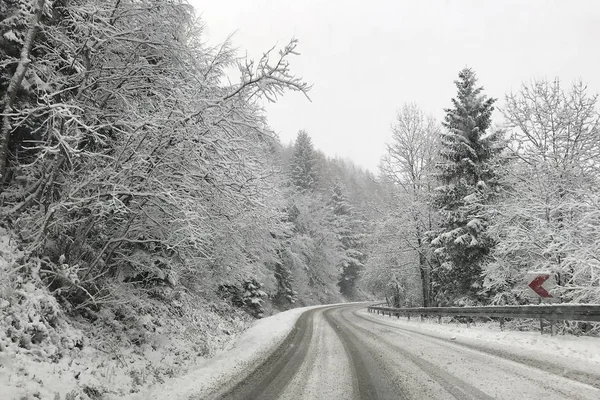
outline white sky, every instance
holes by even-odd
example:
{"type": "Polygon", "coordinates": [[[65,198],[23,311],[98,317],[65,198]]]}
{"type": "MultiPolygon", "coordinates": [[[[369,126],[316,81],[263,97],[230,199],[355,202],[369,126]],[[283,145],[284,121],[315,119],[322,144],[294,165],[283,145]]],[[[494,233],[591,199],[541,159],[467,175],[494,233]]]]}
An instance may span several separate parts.
{"type": "Polygon", "coordinates": [[[292,70],[314,85],[310,93],[312,103],[299,94],[288,93],[276,103],[266,106],[269,122],[285,144],[294,139],[299,128],[307,130],[316,146],[330,156],[342,156],[376,172],[397,109],[405,102],[415,102],[425,111],[441,120],[455,93],[454,81],[460,69],[468,65],[475,70],[488,95],[500,98],[500,107],[505,93],[536,77],[549,78],[559,77],[566,85],[579,77],[588,84],[591,93],[600,92],[600,0],[564,0],[430,0],[363,1],[345,0],[191,0],[206,25],[207,41],[212,44],[220,43],[234,31],[233,44],[252,58],[259,58],[262,52],[277,44],[282,48],[293,36],[298,39],[301,56],[290,59],[292,70]]]}

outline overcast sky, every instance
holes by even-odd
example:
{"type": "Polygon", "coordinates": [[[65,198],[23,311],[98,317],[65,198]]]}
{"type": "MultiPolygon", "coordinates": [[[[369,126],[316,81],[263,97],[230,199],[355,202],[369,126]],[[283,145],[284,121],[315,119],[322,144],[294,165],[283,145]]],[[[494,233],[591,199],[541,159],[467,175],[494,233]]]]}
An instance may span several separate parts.
{"type": "Polygon", "coordinates": [[[502,99],[505,93],[519,88],[522,82],[538,77],[553,79],[558,76],[566,85],[579,78],[587,83],[592,94],[600,91],[600,1],[498,0],[377,1],[329,0],[191,0],[206,25],[206,40],[212,44],[220,43],[233,33],[233,44],[254,59],[275,44],[283,46],[293,37],[299,39],[300,56],[291,59],[292,70],[314,85],[310,93],[312,103],[299,94],[289,94],[267,108],[268,121],[285,143],[294,139],[299,129],[307,130],[316,146],[328,155],[348,158],[375,172],[389,136],[396,110],[405,102],[415,102],[425,111],[440,119],[455,93],[454,81],[460,69],[468,65],[475,70],[488,95],[502,99]]]}

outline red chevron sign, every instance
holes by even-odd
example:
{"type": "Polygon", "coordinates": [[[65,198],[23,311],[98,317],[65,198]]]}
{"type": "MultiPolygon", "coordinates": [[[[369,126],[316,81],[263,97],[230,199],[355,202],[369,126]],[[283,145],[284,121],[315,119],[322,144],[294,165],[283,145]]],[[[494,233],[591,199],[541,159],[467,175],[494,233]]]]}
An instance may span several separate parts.
{"type": "Polygon", "coordinates": [[[528,287],[540,297],[549,299],[554,297],[549,293],[550,288],[555,285],[554,277],[553,274],[547,273],[538,273],[530,275],[528,287]]]}

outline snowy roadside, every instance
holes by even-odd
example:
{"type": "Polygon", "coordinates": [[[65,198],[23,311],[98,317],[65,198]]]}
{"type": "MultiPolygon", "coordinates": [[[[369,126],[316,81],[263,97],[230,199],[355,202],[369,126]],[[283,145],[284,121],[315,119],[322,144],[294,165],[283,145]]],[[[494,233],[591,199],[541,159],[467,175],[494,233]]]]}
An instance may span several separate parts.
{"type": "Polygon", "coordinates": [[[203,399],[216,388],[250,370],[270,354],[292,329],[301,314],[314,306],[290,310],[256,321],[248,328],[250,318],[242,311],[232,308],[222,302],[200,302],[198,297],[177,292],[166,301],[147,298],[140,299],[123,295],[121,303],[106,307],[95,314],[93,320],[84,318],[79,315],[69,317],[39,279],[13,273],[19,266],[16,260],[23,255],[7,231],[0,228],[0,400],[49,399],[156,399],[185,398],[193,395],[203,399]]]}
{"type": "Polygon", "coordinates": [[[305,311],[324,306],[311,306],[290,310],[258,320],[247,330],[241,335],[231,349],[217,353],[213,358],[204,360],[184,375],[167,381],[163,384],[148,387],[140,392],[122,398],[132,400],[159,399],[178,399],[187,398],[193,395],[196,398],[205,398],[225,383],[237,376],[246,373],[266,358],[286,337],[290,333],[301,314],[305,311]]]}
{"type": "Polygon", "coordinates": [[[542,336],[539,332],[527,331],[501,331],[498,323],[488,323],[473,325],[468,328],[463,324],[458,325],[446,323],[439,324],[430,319],[422,322],[417,319],[409,321],[405,318],[378,316],[369,313],[365,310],[361,310],[358,314],[369,319],[376,318],[405,329],[443,339],[470,346],[477,346],[495,350],[499,352],[515,354],[519,356],[559,365],[567,369],[573,366],[590,373],[600,375],[600,338],[590,337],[579,337],[571,335],[560,335],[552,337],[546,333],[542,336]]]}
{"type": "Polygon", "coordinates": [[[213,356],[218,349],[228,348],[239,334],[248,327],[250,318],[241,310],[237,310],[221,302],[199,302],[198,298],[184,294],[169,301],[126,297],[122,303],[107,307],[96,314],[94,321],[75,315],[68,316],[42,282],[29,275],[24,277],[14,272],[21,267],[17,261],[23,255],[8,232],[0,227],[0,400],[44,399],[71,400],[120,398],[131,392],[137,392],[154,383],[161,383],[172,377],[184,374],[201,360],[213,356]]]}

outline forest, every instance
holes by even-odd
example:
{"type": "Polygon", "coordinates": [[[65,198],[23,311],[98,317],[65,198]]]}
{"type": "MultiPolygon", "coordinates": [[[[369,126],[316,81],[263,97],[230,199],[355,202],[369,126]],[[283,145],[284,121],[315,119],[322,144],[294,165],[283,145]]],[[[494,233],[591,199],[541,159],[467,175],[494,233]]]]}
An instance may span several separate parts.
{"type": "Polygon", "coordinates": [[[548,271],[558,278],[553,294],[562,303],[600,303],[600,119],[596,94],[589,93],[584,82],[569,83],[534,78],[515,93],[487,94],[471,68],[457,71],[455,98],[449,100],[443,121],[437,121],[413,103],[403,105],[391,119],[390,139],[376,174],[347,160],[329,157],[314,146],[309,132],[299,129],[294,144],[283,143],[268,125],[264,105],[290,92],[303,93],[310,102],[310,77],[296,77],[292,66],[302,47],[296,39],[253,60],[241,56],[230,42],[212,48],[204,40],[202,23],[186,1],[148,0],[55,0],[8,0],[0,3],[0,178],[1,228],[16,248],[14,257],[5,254],[0,275],[0,298],[6,327],[0,342],[26,349],[51,340],[63,317],[113,332],[116,319],[128,333],[124,340],[143,343],[150,328],[138,316],[164,314],[192,320],[209,309],[218,316],[234,313],[240,319],[257,318],[293,307],[356,300],[386,300],[397,306],[452,306],[529,303],[524,278],[529,271],[548,271]],[[231,83],[226,74],[234,67],[240,80],[231,83]]]}

